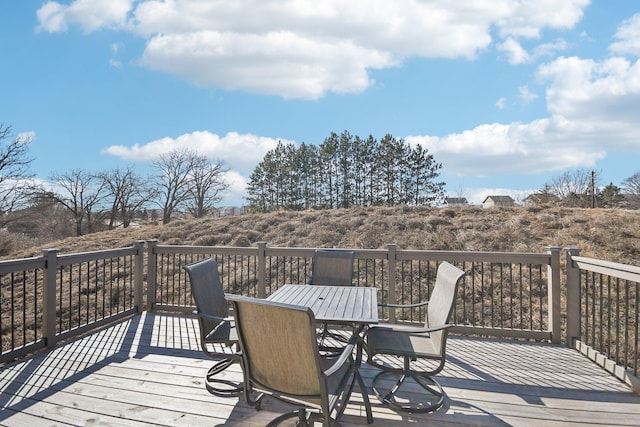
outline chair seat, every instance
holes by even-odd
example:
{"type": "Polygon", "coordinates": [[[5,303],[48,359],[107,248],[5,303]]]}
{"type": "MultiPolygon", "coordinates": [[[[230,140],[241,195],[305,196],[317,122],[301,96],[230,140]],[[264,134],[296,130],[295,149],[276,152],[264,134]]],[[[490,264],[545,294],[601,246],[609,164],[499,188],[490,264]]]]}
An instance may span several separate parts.
{"type": "Polygon", "coordinates": [[[232,328],[230,322],[224,322],[208,333],[205,337],[205,341],[210,342],[225,342],[234,343],[238,341],[238,337],[235,328],[232,328]]]}
{"type": "MultiPolygon", "coordinates": [[[[327,378],[327,393],[331,408],[335,403],[343,393],[345,384],[349,380],[350,368],[349,364],[345,364],[337,371],[334,374],[327,378]]],[[[305,396],[304,400],[308,406],[313,407],[317,410],[321,410],[322,406],[322,402],[319,394],[317,397],[309,396],[305,396]]],[[[335,361],[335,358],[325,357],[320,357],[320,364],[323,371],[331,367],[335,361]]],[[[289,398],[286,394],[283,394],[278,397],[285,401],[295,404],[299,402],[299,399],[293,397],[289,398]]],[[[269,392],[269,390],[256,386],[254,391],[261,392],[269,392]]]]}
{"type": "MultiPolygon", "coordinates": [[[[411,327],[393,326],[375,326],[370,328],[367,333],[367,351],[371,354],[390,354],[400,356],[408,356],[412,358],[437,358],[442,356],[439,350],[434,344],[429,335],[423,333],[413,332],[411,327]]],[[[418,328],[413,328],[413,330],[418,330],[418,328]]]]}

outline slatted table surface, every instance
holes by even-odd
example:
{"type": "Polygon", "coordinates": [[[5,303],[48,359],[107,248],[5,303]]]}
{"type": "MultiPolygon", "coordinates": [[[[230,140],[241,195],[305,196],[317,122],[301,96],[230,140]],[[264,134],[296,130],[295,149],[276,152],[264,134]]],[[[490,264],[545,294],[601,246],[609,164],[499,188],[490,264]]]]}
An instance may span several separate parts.
{"type": "MultiPolygon", "coordinates": [[[[268,398],[259,412],[246,405],[242,398],[225,398],[213,396],[205,390],[203,378],[212,361],[199,350],[197,319],[187,317],[147,312],[58,347],[0,368],[0,426],[17,426],[260,426],[292,408],[268,398]]],[[[572,349],[541,343],[449,336],[446,367],[438,377],[447,395],[445,406],[433,414],[411,415],[393,412],[372,398],[374,426],[546,426],[640,426],[640,396],[633,393],[630,388],[572,349]]],[[[361,392],[357,386],[340,425],[347,427],[366,425],[361,392]]],[[[368,387],[376,371],[364,365],[361,372],[368,387]]],[[[225,372],[233,380],[241,379],[241,368],[237,365],[225,372]]]]}
{"type": "Polygon", "coordinates": [[[316,320],[325,322],[353,324],[373,324],[378,323],[377,292],[375,287],[339,286],[303,285],[284,285],[268,297],[268,300],[277,302],[308,307],[314,312],[316,320]]]}

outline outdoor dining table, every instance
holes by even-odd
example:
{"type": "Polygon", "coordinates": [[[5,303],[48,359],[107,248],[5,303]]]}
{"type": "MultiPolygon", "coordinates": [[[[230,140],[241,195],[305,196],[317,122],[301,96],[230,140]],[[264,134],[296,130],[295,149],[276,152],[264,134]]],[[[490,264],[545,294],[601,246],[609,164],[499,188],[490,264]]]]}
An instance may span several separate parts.
{"type": "Polygon", "coordinates": [[[288,284],[281,287],[267,298],[271,301],[307,307],[311,308],[317,321],[335,324],[356,325],[358,330],[362,330],[366,325],[378,323],[377,290],[373,287],[340,286],[304,285],[294,285],[288,284]]]}

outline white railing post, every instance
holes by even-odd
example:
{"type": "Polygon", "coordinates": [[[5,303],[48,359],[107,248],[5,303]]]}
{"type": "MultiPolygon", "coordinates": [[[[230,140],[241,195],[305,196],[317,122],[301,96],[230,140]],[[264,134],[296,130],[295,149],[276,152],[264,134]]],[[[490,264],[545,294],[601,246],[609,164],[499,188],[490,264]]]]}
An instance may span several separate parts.
{"type": "Polygon", "coordinates": [[[143,303],[143,288],[144,266],[144,240],[138,240],[133,244],[136,250],[136,254],[134,257],[134,304],[138,313],[142,312],[144,308],[143,303]]]}
{"type": "MultiPolygon", "coordinates": [[[[388,303],[397,304],[396,298],[395,285],[396,285],[397,251],[397,244],[387,244],[388,254],[388,303]]],[[[389,323],[396,323],[396,316],[395,309],[391,308],[389,310],[389,323]]]]}
{"type": "Polygon", "coordinates": [[[156,299],[157,273],[157,255],[154,248],[158,245],[158,240],[148,240],[147,245],[147,311],[154,311],[155,307],[156,299]]]}
{"type": "Polygon", "coordinates": [[[551,334],[551,341],[554,343],[560,343],[562,339],[561,334],[561,313],[560,276],[560,256],[561,248],[556,246],[549,246],[544,247],[551,256],[548,268],[548,324],[551,334]]]}
{"type": "Polygon", "coordinates": [[[258,272],[257,294],[258,298],[266,298],[266,252],[267,242],[257,242],[257,264],[258,272]]]}
{"type": "Polygon", "coordinates": [[[567,302],[566,300],[567,311],[566,315],[567,319],[566,324],[566,336],[565,340],[568,347],[574,348],[576,340],[580,339],[581,333],[580,302],[580,270],[574,266],[572,256],[579,256],[580,252],[580,248],[570,247],[565,249],[566,257],[566,286],[567,302]]]}
{"type": "Polygon", "coordinates": [[[47,347],[52,349],[56,342],[56,294],[57,260],[58,249],[43,249],[42,253],[45,260],[45,271],[43,283],[43,332],[47,347]]]}

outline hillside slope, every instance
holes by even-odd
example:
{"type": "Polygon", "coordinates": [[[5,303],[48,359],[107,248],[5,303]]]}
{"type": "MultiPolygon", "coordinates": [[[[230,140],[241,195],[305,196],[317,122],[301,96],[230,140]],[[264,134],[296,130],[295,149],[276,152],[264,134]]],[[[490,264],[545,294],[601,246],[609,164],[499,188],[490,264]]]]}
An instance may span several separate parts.
{"type": "MultiPolygon", "coordinates": [[[[249,214],[229,217],[176,220],[167,225],[152,225],[104,232],[53,242],[46,246],[60,249],[61,254],[128,246],[136,240],[157,239],[160,244],[253,246],[259,241],[266,241],[269,246],[368,248],[379,248],[394,242],[402,249],[543,252],[545,246],[577,247],[582,249],[582,255],[614,261],[640,265],[640,210],[520,207],[494,209],[464,208],[392,207],[388,208],[358,208],[335,210],[291,212],[283,211],[266,214],[249,214]]],[[[3,258],[38,256],[42,248],[32,248],[15,252],[3,258]]]]}

